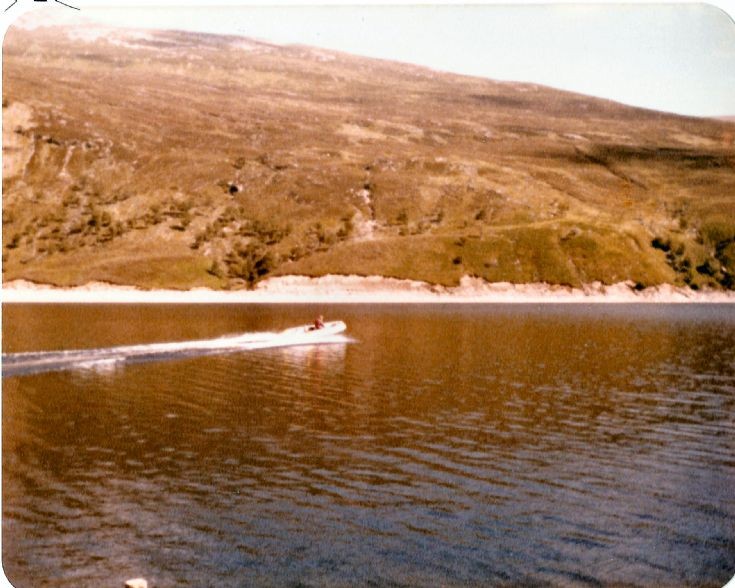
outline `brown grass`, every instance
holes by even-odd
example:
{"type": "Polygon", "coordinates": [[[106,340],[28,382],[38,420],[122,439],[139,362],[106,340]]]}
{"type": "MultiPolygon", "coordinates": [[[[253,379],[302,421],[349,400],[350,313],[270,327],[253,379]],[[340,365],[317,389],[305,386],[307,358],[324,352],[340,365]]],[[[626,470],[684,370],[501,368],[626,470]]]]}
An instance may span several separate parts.
{"type": "Polygon", "coordinates": [[[645,285],[665,282],[731,288],[735,245],[735,156],[732,123],[667,115],[546,88],[437,73],[421,68],[336,54],[324,63],[308,48],[256,44],[251,52],[239,48],[237,38],[160,31],[144,41],[123,30],[95,43],[71,39],[62,27],[27,31],[12,27],[5,38],[4,71],[3,280],[22,278],[67,285],[99,280],[150,287],[246,287],[269,275],[377,274],[454,285],[465,273],[496,281],[572,284],[629,280],[645,285]],[[666,251],[652,245],[655,238],[675,244],[666,251]]]}

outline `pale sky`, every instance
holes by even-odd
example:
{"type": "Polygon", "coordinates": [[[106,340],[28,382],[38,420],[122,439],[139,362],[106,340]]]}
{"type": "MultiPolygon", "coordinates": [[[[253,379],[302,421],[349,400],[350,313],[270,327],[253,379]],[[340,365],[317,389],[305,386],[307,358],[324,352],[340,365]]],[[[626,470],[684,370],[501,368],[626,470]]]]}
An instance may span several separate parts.
{"type": "MultiPolygon", "coordinates": [[[[710,4],[569,4],[451,5],[447,4],[331,5],[264,5],[216,6],[161,0],[166,6],[140,8],[122,0],[106,2],[79,0],[63,0],[81,8],[80,15],[120,26],[143,28],[169,28],[241,35],[284,44],[297,43],[424,65],[436,69],[502,80],[533,82],[663,111],[702,116],[735,115],[735,24],[729,14],[710,4]]],[[[73,12],[51,1],[42,7],[73,12]]],[[[733,13],[726,1],[718,4],[733,13]]]]}

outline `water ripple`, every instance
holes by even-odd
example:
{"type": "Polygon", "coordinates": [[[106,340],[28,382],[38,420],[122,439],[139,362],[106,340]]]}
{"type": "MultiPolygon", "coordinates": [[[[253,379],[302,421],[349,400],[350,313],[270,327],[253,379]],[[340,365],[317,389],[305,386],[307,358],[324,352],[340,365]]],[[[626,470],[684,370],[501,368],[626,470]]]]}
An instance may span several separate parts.
{"type": "MultiPolygon", "coordinates": [[[[89,369],[5,378],[3,393],[4,539],[4,565],[21,580],[36,575],[71,578],[83,586],[109,583],[109,569],[148,575],[159,585],[220,584],[409,585],[655,585],[718,584],[734,569],[735,463],[732,431],[735,393],[735,329],[687,309],[651,315],[634,310],[607,310],[600,316],[582,309],[467,309],[344,309],[354,342],[349,345],[249,351],[129,365],[122,369],[89,369]]],[[[209,309],[215,315],[255,325],[271,312],[254,309],[209,309]]],[[[136,325],[134,309],[118,309],[127,324],[136,325]]],[[[279,308],[285,322],[303,311],[279,308]]]]}

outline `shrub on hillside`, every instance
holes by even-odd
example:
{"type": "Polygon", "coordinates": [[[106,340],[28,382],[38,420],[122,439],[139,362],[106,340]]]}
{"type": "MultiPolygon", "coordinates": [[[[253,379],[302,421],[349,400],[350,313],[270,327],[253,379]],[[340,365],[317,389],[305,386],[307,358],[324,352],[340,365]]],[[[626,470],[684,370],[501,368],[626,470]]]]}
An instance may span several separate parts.
{"type": "Polygon", "coordinates": [[[735,240],[735,222],[727,220],[723,218],[719,218],[704,222],[700,228],[700,232],[706,244],[716,246],[721,243],[726,243],[735,240]]]}
{"type": "Polygon", "coordinates": [[[666,252],[670,251],[671,245],[670,240],[659,237],[655,237],[651,243],[652,247],[666,252]]]}
{"type": "Polygon", "coordinates": [[[276,260],[272,253],[260,242],[256,241],[252,241],[245,244],[241,242],[237,243],[233,250],[224,258],[228,268],[228,274],[230,277],[242,279],[250,286],[274,269],[276,265],[276,260]]]}

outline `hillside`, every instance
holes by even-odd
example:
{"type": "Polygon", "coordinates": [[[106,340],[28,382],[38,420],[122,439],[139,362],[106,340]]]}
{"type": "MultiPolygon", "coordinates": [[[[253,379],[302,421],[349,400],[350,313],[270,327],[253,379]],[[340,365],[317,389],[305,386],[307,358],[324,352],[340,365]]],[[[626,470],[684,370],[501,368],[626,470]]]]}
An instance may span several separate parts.
{"type": "Polygon", "coordinates": [[[5,38],[3,74],[3,280],[23,279],[71,286],[95,280],[153,288],[242,288],[274,275],[373,274],[453,285],[465,274],[496,281],[566,284],[636,282],[640,287],[662,283],[735,289],[735,123],[663,114],[529,84],[503,83],[299,46],[278,46],[242,38],[168,31],[121,30],[67,25],[28,30],[14,25],[5,38]]]}

